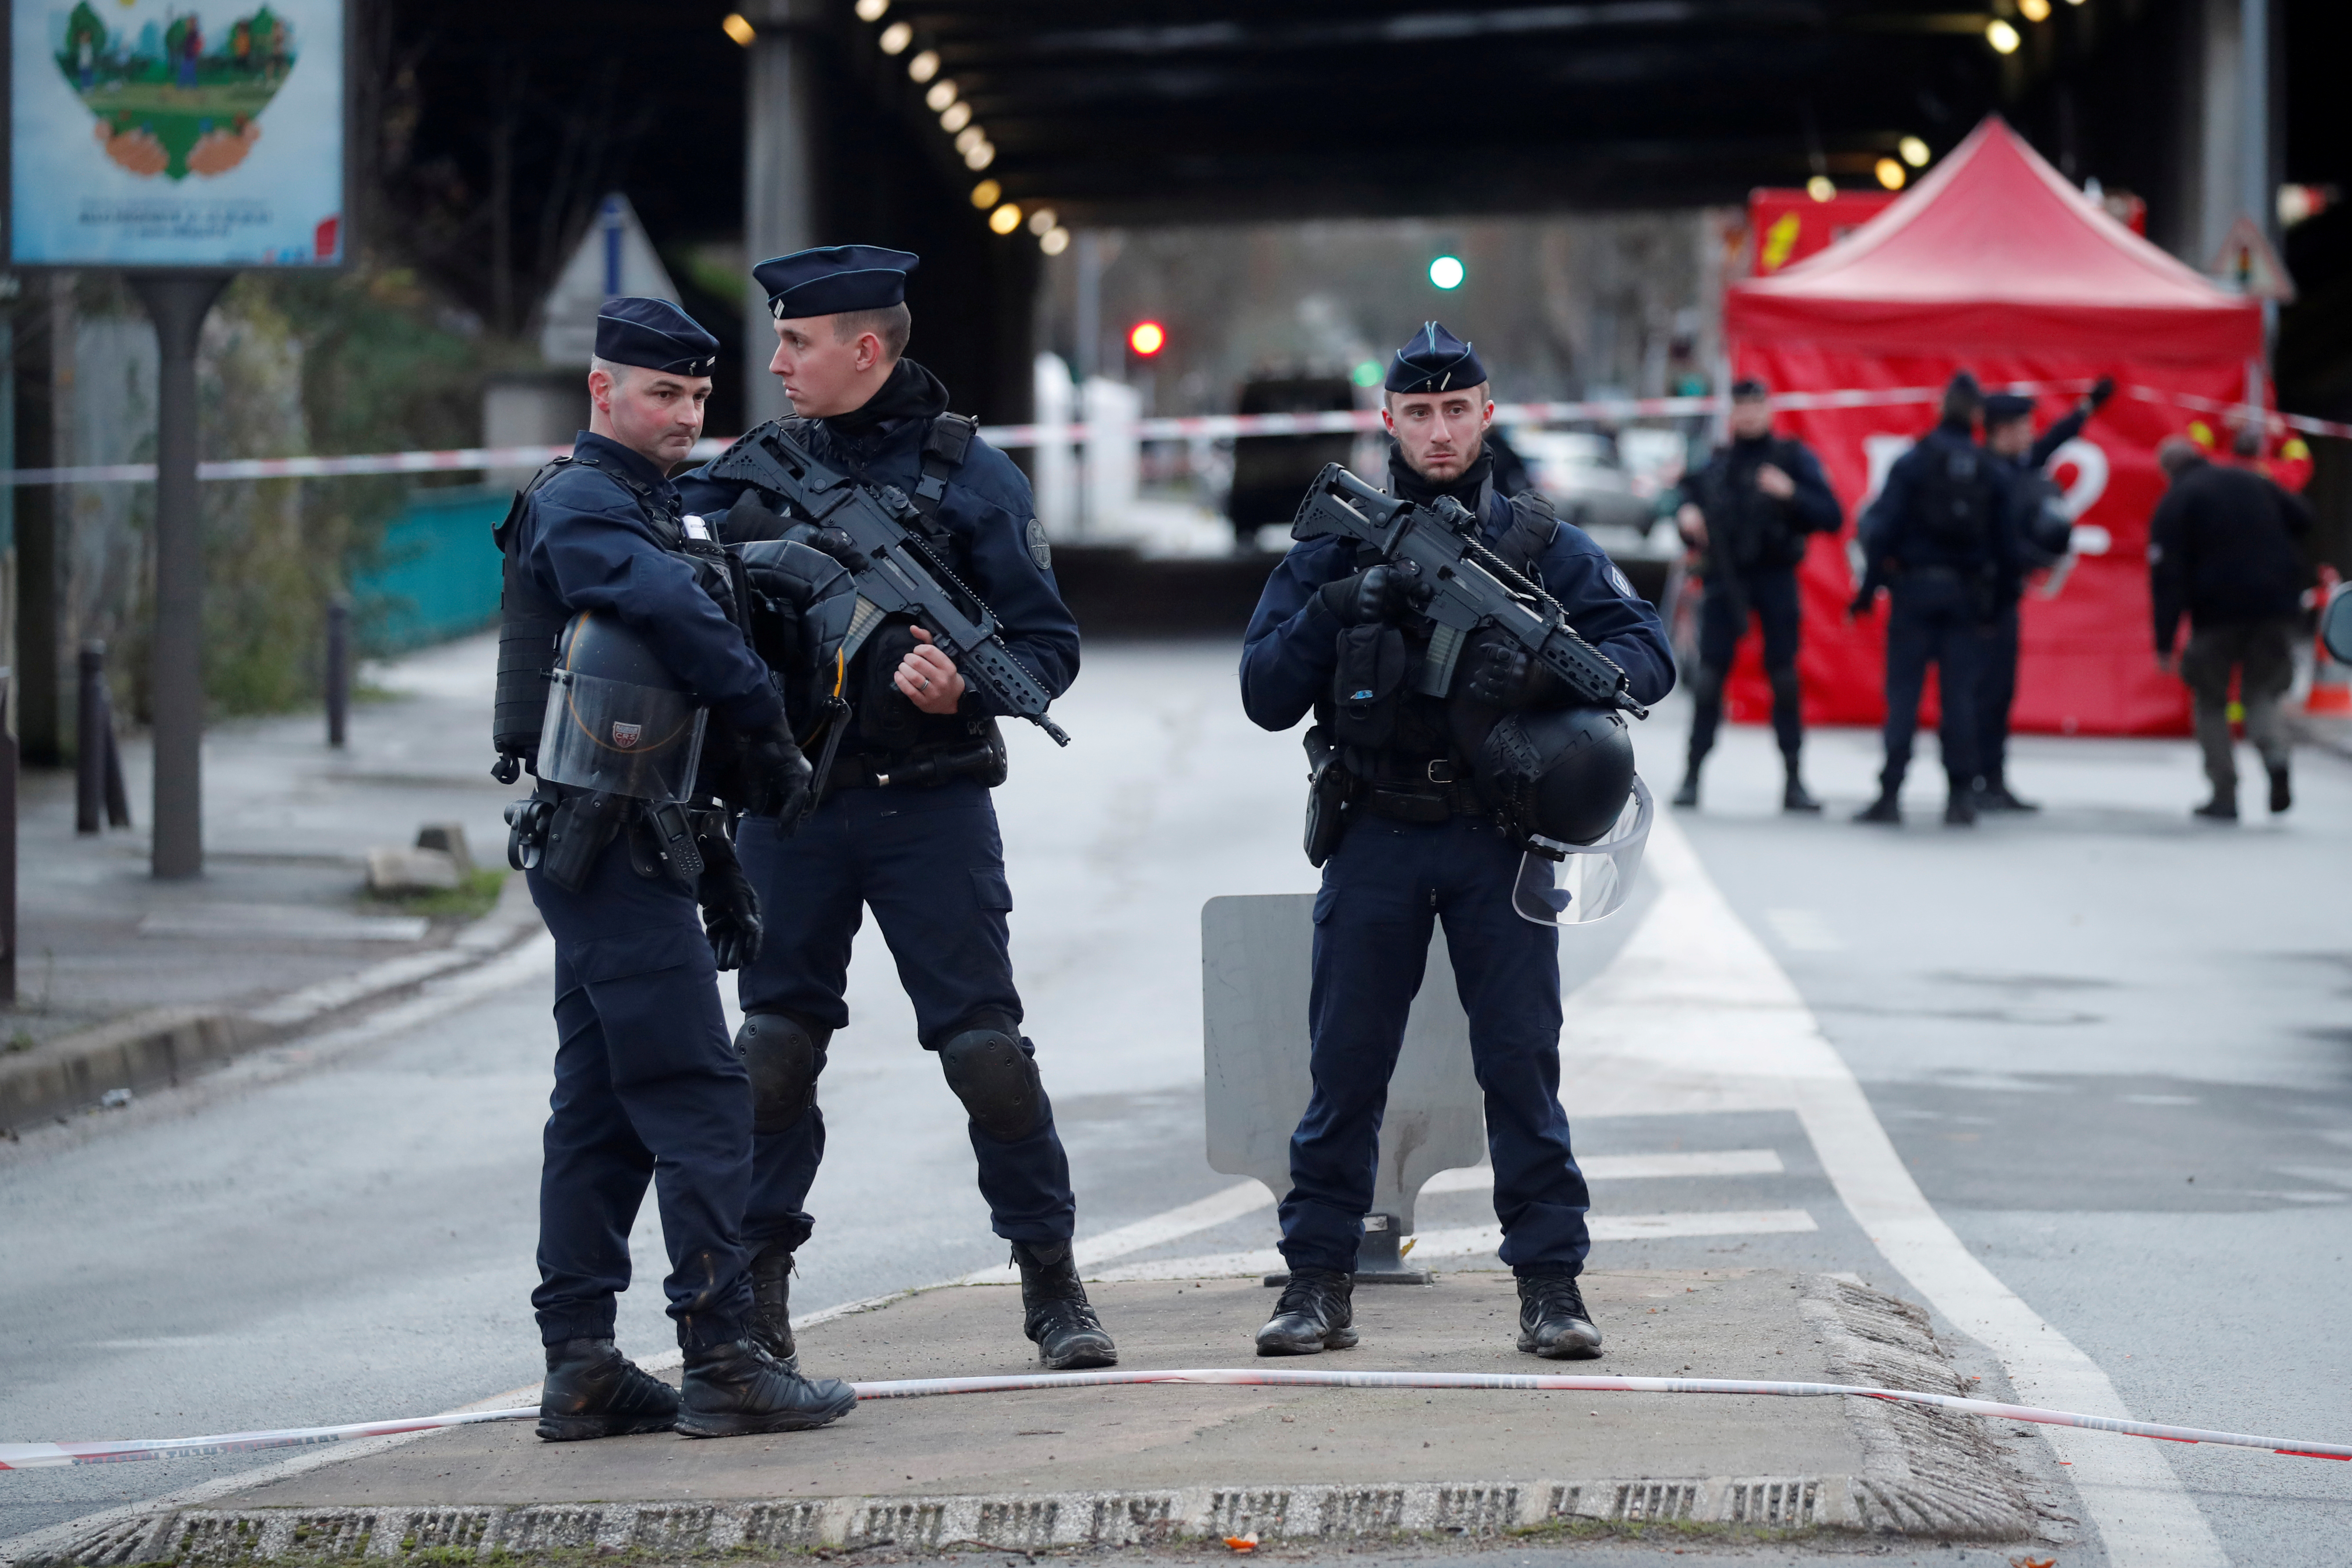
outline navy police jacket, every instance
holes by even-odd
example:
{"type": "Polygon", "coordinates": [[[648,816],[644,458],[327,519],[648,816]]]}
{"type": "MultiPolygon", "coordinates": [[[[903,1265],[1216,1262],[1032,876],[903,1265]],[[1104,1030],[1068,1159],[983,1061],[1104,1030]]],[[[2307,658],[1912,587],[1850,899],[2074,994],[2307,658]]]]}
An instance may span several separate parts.
{"type": "MultiPolygon", "coordinates": [[[[1281,731],[1297,723],[1329,689],[1338,657],[1339,621],[1323,604],[1317,590],[1357,572],[1357,544],[1349,539],[1325,538],[1296,543],[1272,574],[1248,626],[1240,672],[1244,710],[1253,721],[1270,731],[1281,731]]],[[[1633,697],[1645,705],[1659,701],[1674,686],[1674,659],[1668,638],[1655,611],[1638,595],[1600,546],[1578,527],[1559,521],[1548,546],[1532,562],[1546,590],[1562,605],[1574,629],[1626,671],[1633,697]]],[[[1482,535],[1490,547],[1501,541],[1513,525],[1512,505],[1503,494],[1490,491],[1479,511],[1482,535]]]]}
{"type": "MultiPolygon", "coordinates": [[[[949,566],[994,613],[1008,647],[1050,693],[1059,696],[1075,681],[1079,667],[1079,627],[1060,596],[1027,479],[1011,459],[975,436],[946,487],[936,517],[951,533],[949,566]]],[[[895,486],[911,497],[921,479],[922,447],[934,418],[948,408],[948,393],[937,377],[913,361],[903,359],[870,403],[849,416],[800,421],[795,431],[819,459],[866,483],[895,486]]],[[[717,518],[754,488],[709,478],[708,465],[681,477],[679,487],[686,510],[717,518]]],[[[924,730],[943,741],[962,734],[964,726],[955,718],[924,716],[924,730]]],[[[968,714],[1000,717],[971,691],[964,699],[968,714]]],[[[753,536],[721,521],[721,537],[729,543],[747,542],[753,536]]],[[[780,497],[755,496],[769,511],[782,512],[780,497]]],[[[852,690],[873,689],[877,682],[852,680],[852,690]]]]}
{"type": "Polygon", "coordinates": [[[1983,451],[1966,425],[1945,424],[1929,432],[1895,463],[1880,493],[1864,517],[1858,532],[1870,566],[1865,580],[1872,586],[1912,572],[1948,571],[1969,579],[1989,578],[1998,598],[2014,597],[2021,572],[2015,511],[2015,468],[1983,451]],[[1974,506],[1982,513],[1972,526],[1939,526],[1937,513],[1950,507],[1961,490],[1975,487],[1974,506]],[[1967,481],[1958,477],[1965,471],[1977,477],[1967,481]]]}
{"type": "Polygon", "coordinates": [[[782,702],[763,665],[718,604],[702,589],[688,559],[667,547],[646,515],[648,509],[675,529],[680,512],[678,493],[651,462],[611,439],[583,431],[575,439],[574,458],[528,496],[517,530],[520,561],[539,586],[572,611],[609,611],[644,637],[672,673],[740,730],[761,728],[782,717],[782,702]],[[622,481],[643,487],[644,502],[622,481]]]}

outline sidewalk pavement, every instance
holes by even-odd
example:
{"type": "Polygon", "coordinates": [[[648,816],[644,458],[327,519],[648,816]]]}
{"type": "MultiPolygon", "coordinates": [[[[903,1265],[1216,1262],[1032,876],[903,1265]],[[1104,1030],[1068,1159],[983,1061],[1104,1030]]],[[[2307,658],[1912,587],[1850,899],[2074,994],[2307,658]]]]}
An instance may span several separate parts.
{"type": "MultiPolygon", "coordinates": [[[[2023,1431],[1937,1411],[1860,1399],[1162,1385],[1068,1389],[871,1402],[821,1432],[708,1442],[665,1435],[551,1446],[520,1421],[387,1440],[362,1455],[293,1459],[270,1479],[202,1509],[164,1510],[90,1525],[20,1559],[20,1565],[263,1560],[640,1558],[886,1547],[914,1556],[974,1544],[1005,1550],[1139,1545],[1252,1535],[1264,1543],[1510,1536],[1524,1542],[1664,1529],[1680,1543],[1807,1536],[2047,1542],[2053,1492],[2023,1431]]],[[[1116,1283],[1094,1291],[1128,1368],[1245,1367],[1743,1377],[1966,1391],[1915,1306],[1837,1277],[1738,1269],[1589,1272],[1584,1289],[1610,1341],[1601,1362],[1550,1363],[1517,1352],[1514,1282],[1501,1272],[1453,1271],[1430,1287],[1365,1287],[1356,1294],[1361,1348],[1305,1361],[1255,1362],[1251,1338],[1275,1300],[1254,1278],[1116,1283]]],[[[803,1367],[856,1380],[1034,1373],[1014,1289],[960,1285],[813,1317],[799,1335],[803,1367]]],[[[533,1403],[533,1388],[481,1407],[533,1403]]]]}
{"type": "Polygon", "coordinates": [[[191,881],[158,882],[148,873],[151,752],[144,737],[125,738],[122,756],[135,829],[77,836],[70,772],[27,771],[20,789],[18,1004],[0,1011],[0,1131],[86,1110],[110,1093],[135,1092],[343,1009],[382,998],[489,955],[539,926],[517,877],[489,917],[418,916],[363,900],[367,850],[412,842],[424,823],[462,823],[477,865],[504,868],[503,804],[519,792],[489,778],[488,722],[496,639],[485,636],[445,646],[366,672],[383,699],[353,704],[346,748],[329,749],[317,714],[216,724],[205,737],[205,875],[191,881]]]}

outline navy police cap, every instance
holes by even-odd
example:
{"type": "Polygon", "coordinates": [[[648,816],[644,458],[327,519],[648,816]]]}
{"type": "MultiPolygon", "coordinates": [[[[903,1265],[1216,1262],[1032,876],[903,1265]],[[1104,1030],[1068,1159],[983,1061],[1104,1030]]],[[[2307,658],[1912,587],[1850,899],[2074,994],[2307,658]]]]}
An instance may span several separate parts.
{"type": "Polygon", "coordinates": [[[846,245],[809,249],[763,261],[752,268],[754,279],[768,291],[771,315],[781,321],[887,308],[904,302],[906,277],[919,266],[919,258],[911,253],[867,245],[846,245]]]}
{"type": "Polygon", "coordinates": [[[720,344],[676,304],[656,298],[618,297],[607,300],[597,314],[594,356],[609,363],[690,376],[710,376],[715,371],[720,344]]]}
{"type": "Polygon", "coordinates": [[[1430,321],[1396,353],[1384,384],[1387,392],[1400,394],[1428,394],[1472,387],[1487,382],[1488,374],[1471,344],[1459,340],[1439,322],[1430,321]]]}
{"type": "Polygon", "coordinates": [[[1998,393],[1986,396],[1983,405],[1983,419],[1988,426],[2003,424],[2032,416],[2035,406],[2034,398],[2012,393],[1998,393]]]}

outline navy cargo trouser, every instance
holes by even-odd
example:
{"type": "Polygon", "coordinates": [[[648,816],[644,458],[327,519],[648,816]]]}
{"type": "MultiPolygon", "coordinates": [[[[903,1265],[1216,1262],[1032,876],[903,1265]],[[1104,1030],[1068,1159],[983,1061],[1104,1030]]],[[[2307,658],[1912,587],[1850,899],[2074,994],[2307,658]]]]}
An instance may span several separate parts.
{"type": "Polygon", "coordinates": [[[1368,816],[1352,824],[1326,867],[1316,903],[1310,1002],[1312,1099],[1290,1142],[1292,1189],[1280,1205],[1283,1255],[1291,1267],[1353,1270],[1364,1216],[1372,1207],[1381,1121],[1411,1005],[1422,985],[1434,921],[1443,920],[1480,1088],[1495,1175],[1494,1205],[1504,1234],[1500,1258],[1517,1270],[1580,1270],[1590,1248],[1587,1185],[1572,1154],[1568,1120],[1559,1100],[1561,1007],[1558,931],[1517,916],[1509,903],[1522,851],[1482,819],[1457,816],[1441,824],[1411,824],[1368,816]]]}
{"type": "Polygon", "coordinates": [[[1974,734],[1976,775],[1986,780],[1990,787],[2003,784],[2021,648],[2021,615],[2018,601],[2011,600],[1983,629],[1974,734]]]}
{"type": "MultiPolygon", "coordinates": [[[[760,955],[739,977],[739,997],[744,1012],[787,1014],[813,1030],[839,1030],[850,1022],[844,995],[853,943],[866,908],[872,910],[915,1010],[920,1045],[930,1051],[969,1027],[999,1027],[1016,1037],[1023,1014],[1009,956],[1010,895],[997,822],[986,788],[961,779],[931,789],[835,789],[795,835],[784,836],[771,819],[746,817],[739,833],[738,856],[760,896],[766,926],[760,955]]],[[[1044,1243],[1069,1239],[1076,1217],[1066,1158],[1046,1100],[1039,1127],[1019,1140],[1003,1142],[974,1125],[967,1128],[995,1235],[1012,1242],[1044,1243]]],[[[777,1241],[797,1250],[814,1228],[804,1204],[823,1157],[826,1134],[821,1108],[813,1105],[791,1128],[754,1137],[753,1183],[744,1232],[754,1249],[777,1241]]]]}
{"type": "Polygon", "coordinates": [[[656,1191],[671,1270],[664,1285],[681,1344],[692,1349],[740,1338],[752,1304],[740,1228],[751,1173],[749,1079],[726,1029],[714,962],[691,894],[673,882],[638,878],[619,838],[603,853],[583,891],[570,894],[533,869],[530,889],[556,942],[554,1013],[559,1035],[541,1191],[540,1284],[532,1298],[544,1343],[613,1336],[616,1295],[631,1282],[628,1238],[649,1181],[656,1191]]]}
{"type": "Polygon", "coordinates": [[[1915,572],[1893,584],[1886,642],[1884,792],[1898,792],[1911,760],[1927,663],[1934,662],[1938,669],[1941,759],[1953,793],[1967,792],[1978,772],[1976,736],[1978,689],[1985,639],[1969,585],[1954,575],[1927,576],[1915,572]]]}

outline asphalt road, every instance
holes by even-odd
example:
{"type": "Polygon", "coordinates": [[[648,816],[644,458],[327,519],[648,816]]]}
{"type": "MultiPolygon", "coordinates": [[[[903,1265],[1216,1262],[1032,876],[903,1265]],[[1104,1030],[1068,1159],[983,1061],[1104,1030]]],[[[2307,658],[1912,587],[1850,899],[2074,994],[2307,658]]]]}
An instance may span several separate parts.
{"type": "MultiPolygon", "coordinates": [[[[2352,1157],[2344,1005],[2352,914],[2341,895],[2352,765],[2307,758],[2292,817],[2224,831],[2189,823],[2199,784],[2189,742],[2025,742],[2014,773],[2051,810],[1965,832],[1781,818],[1768,738],[1737,730],[1711,768],[1706,809],[1678,823],[1712,883],[1795,983],[1939,1215],[2032,1309],[2087,1352],[2142,1417],[2342,1441],[2352,1430],[2340,1321],[2352,1157]]],[[[550,1043],[543,952],[532,950],[415,1025],[294,1044],[89,1126],[0,1145],[0,1341],[9,1378],[0,1439],[108,1437],[319,1424],[452,1407],[537,1380],[529,1309],[537,1159],[550,1043]]],[[[1015,960],[1079,1189],[1082,1240],[1231,1188],[1201,1157],[1199,907],[1213,895],[1311,889],[1296,842],[1303,765],[1295,737],[1261,735],[1240,718],[1226,647],[1091,649],[1086,677],[1056,713],[1076,739],[1066,753],[1022,726],[1002,810],[1015,898],[1015,960]]],[[[794,1305],[814,1309],[1002,1264],[972,1184],[957,1106],[919,1049],[886,950],[868,931],[824,1090],[832,1139],[794,1305]]],[[[1769,1152],[1770,1168],[1599,1180],[1597,1215],[1802,1215],[1808,1226],[1605,1241],[1596,1259],[1618,1268],[1744,1262],[1845,1270],[1915,1296],[1842,1202],[1798,1116],[1779,1110],[1645,1107],[1617,1096],[1576,1121],[1580,1151],[1621,1157],[1679,1151],[1769,1152]]],[[[2163,1450],[2231,1562],[2327,1564],[2352,1514],[2352,1468],[2225,1450],[2163,1450]]],[[[248,1468],[270,1456],[26,1473],[0,1478],[0,1538],[248,1468]]],[[[1833,731],[1812,747],[1813,786],[1848,811],[1868,795],[1874,739],[1833,731]]],[[[671,1342],[659,1306],[660,1242],[649,1212],[635,1239],[647,1276],[624,1302],[623,1342],[642,1355],[671,1342]]],[[[1272,1220],[1263,1208],[1132,1253],[1124,1267],[1268,1246],[1272,1220]]],[[[1423,1196],[1423,1234],[1492,1224],[1483,1193],[1465,1188],[1423,1196]]],[[[1649,777],[1671,787],[1684,717],[1671,705],[1643,728],[1649,777]]],[[[2000,1387],[2000,1364],[1962,1342],[1961,1361],[2000,1387]]],[[[1607,977],[1622,931],[1580,960],[1607,977]]],[[[1566,1100],[1578,1115],[1573,1004],[1566,1100]]]]}

